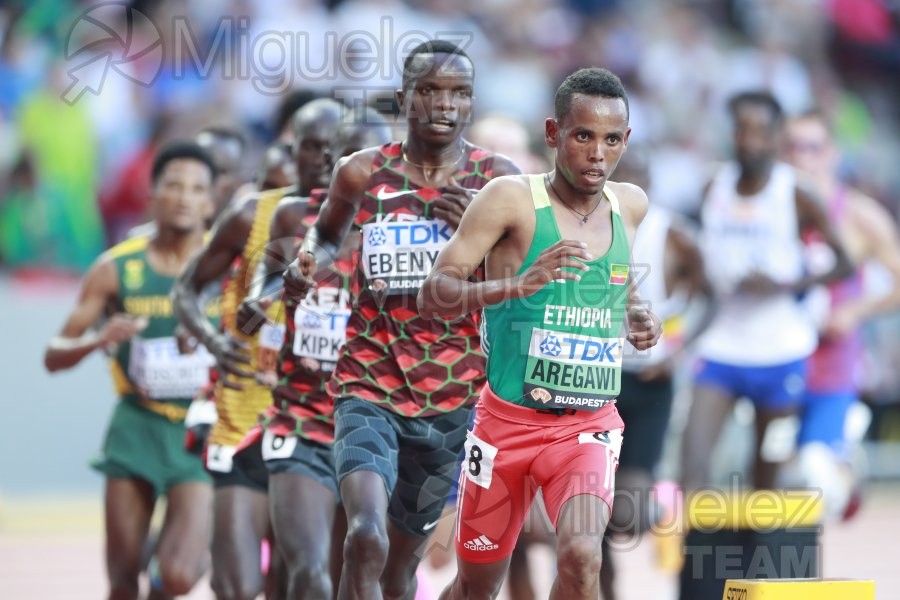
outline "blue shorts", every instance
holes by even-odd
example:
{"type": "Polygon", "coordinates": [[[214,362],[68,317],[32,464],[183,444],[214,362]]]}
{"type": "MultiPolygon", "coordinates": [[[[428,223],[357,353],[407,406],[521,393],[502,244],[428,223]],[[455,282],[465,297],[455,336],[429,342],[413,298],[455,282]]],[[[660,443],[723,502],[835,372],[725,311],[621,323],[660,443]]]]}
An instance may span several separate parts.
{"type": "Polygon", "coordinates": [[[464,407],[437,416],[416,418],[404,417],[368,401],[353,397],[342,397],[335,400],[335,437],[333,455],[338,482],[351,473],[358,471],[374,472],[381,476],[389,497],[388,518],[402,532],[413,537],[427,537],[443,513],[447,498],[459,472],[460,457],[466,438],[472,407],[464,407]]]}
{"type": "Polygon", "coordinates": [[[835,392],[807,392],[804,397],[804,402],[801,412],[801,420],[797,443],[801,445],[813,442],[821,442],[827,445],[840,456],[845,457],[849,452],[845,437],[845,425],[848,412],[850,408],[858,399],[858,394],[854,391],[837,391],[835,392]]]}
{"type": "Polygon", "coordinates": [[[736,398],[745,397],[751,400],[755,407],[766,410],[777,411],[798,407],[802,402],[805,390],[806,360],[804,359],[778,365],[759,367],[740,366],[722,363],[705,359],[701,359],[698,363],[694,379],[695,384],[719,388],[731,394],[736,398]]]}

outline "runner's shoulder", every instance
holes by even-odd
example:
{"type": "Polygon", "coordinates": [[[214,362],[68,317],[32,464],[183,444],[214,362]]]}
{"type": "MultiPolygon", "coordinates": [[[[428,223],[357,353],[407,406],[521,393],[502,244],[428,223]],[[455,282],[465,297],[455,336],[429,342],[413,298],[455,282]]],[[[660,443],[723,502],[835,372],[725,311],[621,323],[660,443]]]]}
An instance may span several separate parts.
{"type": "Polygon", "coordinates": [[[606,188],[615,195],[619,202],[620,212],[631,224],[636,225],[641,222],[646,214],[649,207],[649,201],[647,195],[641,187],[630,183],[607,181],[606,188]]]}

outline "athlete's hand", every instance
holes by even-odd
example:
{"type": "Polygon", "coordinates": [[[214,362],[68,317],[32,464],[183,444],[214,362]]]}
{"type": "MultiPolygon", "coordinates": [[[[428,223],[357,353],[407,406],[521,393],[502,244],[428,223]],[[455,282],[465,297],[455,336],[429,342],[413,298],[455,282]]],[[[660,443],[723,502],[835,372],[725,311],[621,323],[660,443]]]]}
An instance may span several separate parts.
{"type": "Polygon", "coordinates": [[[582,278],[579,273],[568,270],[565,266],[582,271],[587,271],[588,267],[583,261],[592,260],[592,256],[586,251],[586,243],[574,240],[561,240],[543,251],[527,270],[519,276],[518,288],[520,292],[520,297],[527,297],[536,293],[552,281],[561,279],[578,281],[582,278]]]}
{"type": "Polygon", "coordinates": [[[175,327],[174,335],[178,349],[180,354],[187,355],[194,353],[199,343],[196,337],[185,327],[180,323],[175,327]]]}
{"type": "Polygon", "coordinates": [[[434,200],[433,204],[434,208],[433,213],[434,216],[443,220],[455,230],[457,228],[466,209],[474,197],[471,191],[463,187],[453,178],[450,184],[444,190],[441,196],[434,200]]]}
{"type": "Polygon", "coordinates": [[[142,331],[148,326],[150,320],[146,317],[137,317],[122,313],[116,313],[109,318],[104,324],[99,332],[98,337],[99,346],[105,349],[110,349],[122,343],[127,341],[142,331]]]}
{"type": "Polygon", "coordinates": [[[221,379],[225,387],[238,390],[243,389],[242,385],[229,379],[227,375],[231,375],[244,378],[254,378],[254,373],[249,370],[250,362],[250,355],[248,346],[243,342],[227,334],[221,334],[209,340],[206,345],[209,352],[215,357],[217,366],[221,374],[221,379]]]}
{"type": "Polygon", "coordinates": [[[308,292],[316,286],[315,281],[313,277],[317,269],[317,262],[314,255],[301,250],[295,260],[291,262],[283,276],[285,284],[285,299],[290,298],[297,302],[305,298],[308,292]]]}
{"type": "Polygon", "coordinates": [[[759,272],[754,272],[740,281],[737,286],[737,291],[744,294],[760,296],[769,296],[785,291],[782,286],[766,274],[759,272]]]}
{"type": "Polygon", "coordinates": [[[247,298],[241,303],[236,316],[236,323],[239,330],[246,335],[251,335],[255,334],[259,331],[263,324],[270,321],[266,312],[273,302],[273,297],[264,297],[262,298],[247,298]]]}
{"type": "Polygon", "coordinates": [[[628,333],[627,338],[636,349],[641,350],[645,350],[654,346],[658,341],[662,333],[662,320],[645,307],[640,305],[633,305],[628,308],[627,314],[628,328],[628,333]]]}

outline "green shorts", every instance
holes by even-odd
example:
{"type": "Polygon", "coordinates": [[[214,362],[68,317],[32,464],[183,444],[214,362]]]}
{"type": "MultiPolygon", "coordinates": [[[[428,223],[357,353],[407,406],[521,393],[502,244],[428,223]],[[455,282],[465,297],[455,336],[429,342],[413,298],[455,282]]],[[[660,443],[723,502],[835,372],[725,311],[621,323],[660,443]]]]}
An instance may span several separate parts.
{"type": "Polygon", "coordinates": [[[107,478],[136,478],[149,482],[157,496],[164,495],[173,486],[188,482],[210,483],[210,478],[206,472],[199,456],[188,452],[185,448],[185,428],[183,422],[169,420],[129,401],[123,400],[117,403],[107,431],[101,456],[91,462],[92,467],[105,474],[107,478]]]}

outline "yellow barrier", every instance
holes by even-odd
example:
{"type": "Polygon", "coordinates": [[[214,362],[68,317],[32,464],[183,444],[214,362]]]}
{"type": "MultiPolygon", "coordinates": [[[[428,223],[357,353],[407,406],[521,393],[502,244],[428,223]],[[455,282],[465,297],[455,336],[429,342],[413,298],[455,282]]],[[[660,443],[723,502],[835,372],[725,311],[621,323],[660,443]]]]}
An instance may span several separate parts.
{"type": "Polygon", "coordinates": [[[867,580],[807,579],[749,579],[747,580],[727,580],[722,600],[875,600],[875,581],[867,580]]]}

